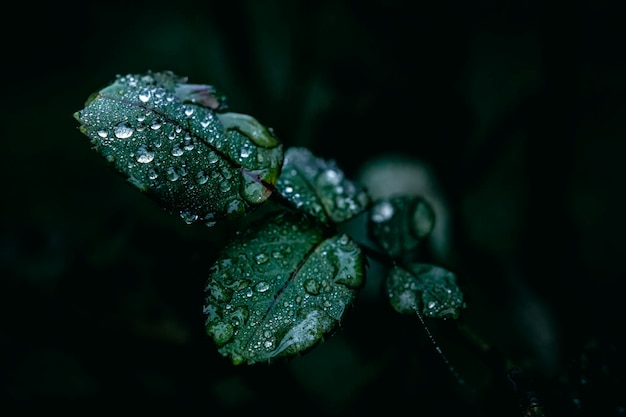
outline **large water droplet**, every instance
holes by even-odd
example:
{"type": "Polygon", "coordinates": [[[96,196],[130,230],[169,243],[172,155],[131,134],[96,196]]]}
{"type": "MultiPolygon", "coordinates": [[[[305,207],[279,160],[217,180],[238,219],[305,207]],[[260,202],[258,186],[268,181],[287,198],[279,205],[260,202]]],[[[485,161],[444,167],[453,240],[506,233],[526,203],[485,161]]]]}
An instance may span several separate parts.
{"type": "Polygon", "coordinates": [[[306,292],[312,295],[319,295],[320,293],[320,287],[319,282],[313,279],[308,279],[303,283],[303,287],[306,292]]]}
{"type": "Polygon", "coordinates": [[[125,122],[120,122],[114,129],[114,133],[116,137],[122,139],[126,139],[132,136],[134,129],[129,125],[125,122]]]}
{"type": "Polygon", "coordinates": [[[200,185],[204,184],[208,181],[209,177],[208,176],[204,171],[201,170],[197,172],[196,177],[196,182],[200,185]]]}
{"type": "Polygon", "coordinates": [[[260,253],[256,255],[255,258],[256,263],[260,265],[265,263],[269,260],[269,256],[265,253],[260,253]]]}
{"type": "Polygon", "coordinates": [[[230,190],[232,187],[230,182],[225,180],[221,182],[220,183],[220,189],[222,192],[226,192],[230,190]]]}
{"type": "Polygon", "coordinates": [[[232,339],[234,333],[234,329],[232,325],[228,323],[221,321],[214,321],[209,324],[206,329],[209,336],[212,336],[215,342],[218,346],[222,346],[232,339]]]}
{"type": "Polygon", "coordinates": [[[255,286],[255,290],[262,293],[267,291],[270,287],[269,283],[265,281],[259,281],[255,286]]]}
{"type": "Polygon", "coordinates": [[[151,96],[151,92],[146,90],[146,91],[141,92],[139,95],[139,100],[144,103],[146,103],[150,100],[151,96]]]}
{"type": "Polygon", "coordinates": [[[137,162],[142,163],[148,163],[154,160],[155,154],[152,150],[148,149],[146,145],[142,145],[137,151],[136,154],[136,158],[137,162]]]}
{"type": "Polygon", "coordinates": [[[394,210],[393,206],[390,202],[385,200],[378,203],[372,209],[371,216],[371,220],[376,223],[379,223],[387,221],[393,216],[394,210]]]}
{"type": "Polygon", "coordinates": [[[266,200],[272,192],[262,181],[262,171],[243,171],[242,173],[241,194],[247,201],[253,204],[258,204],[266,200]]]}
{"type": "Polygon", "coordinates": [[[179,156],[183,155],[184,152],[182,148],[177,144],[176,144],[172,147],[171,154],[174,156],[179,156]]]}

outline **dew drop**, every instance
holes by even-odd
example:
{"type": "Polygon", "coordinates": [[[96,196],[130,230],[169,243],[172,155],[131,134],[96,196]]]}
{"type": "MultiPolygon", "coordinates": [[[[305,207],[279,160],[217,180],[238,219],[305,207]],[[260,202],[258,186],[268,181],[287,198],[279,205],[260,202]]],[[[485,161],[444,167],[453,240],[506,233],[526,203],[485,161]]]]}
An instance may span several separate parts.
{"type": "Polygon", "coordinates": [[[221,321],[216,321],[209,324],[206,329],[208,335],[212,336],[216,344],[219,346],[226,344],[227,342],[231,340],[234,334],[234,329],[232,325],[228,323],[221,321]]]}
{"type": "Polygon", "coordinates": [[[243,158],[248,158],[252,152],[252,149],[249,147],[244,145],[243,147],[242,145],[240,152],[240,156],[243,158]]]}
{"type": "Polygon", "coordinates": [[[157,178],[158,177],[158,173],[154,169],[150,169],[148,172],[148,178],[153,180],[157,178]]]}
{"type": "Polygon", "coordinates": [[[121,122],[115,127],[114,132],[115,136],[118,138],[122,139],[126,139],[132,136],[134,129],[129,125],[125,122],[121,122]]]}
{"type": "Polygon", "coordinates": [[[108,132],[104,130],[98,130],[97,132],[98,136],[102,138],[106,138],[108,136],[108,132]]]}
{"type": "Polygon", "coordinates": [[[225,180],[221,182],[220,183],[220,189],[222,192],[226,192],[230,190],[231,188],[232,187],[230,182],[225,180]]]}
{"type": "Polygon", "coordinates": [[[214,164],[218,162],[219,160],[219,156],[214,152],[210,152],[207,158],[208,158],[208,162],[211,164],[214,164]]]}
{"type": "Polygon", "coordinates": [[[245,204],[242,200],[238,199],[233,199],[229,204],[227,208],[227,213],[228,215],[232,215],[241,214],[245,212],[245,204]]]}
{"type": "Polygon", "coordinates": [[[176,144],[172,147],[171,154],[174,156],[179,156],[183,155],[184,152],[182,148],[177,144],[176,144]]]}
{"type": "Polygon", "coordinates": [[[394,209],[392,204],[388,201],[382,201],[375,205],[372,209],[371,220],[376,223],[381,223],[387,221],[392,217],[394,213],[394,209]]]}
{"type": "Polygon", "coordinates": [[[247,321],[249,316],[249,312],[247,306],[240,306],[235,308],[230,315],[231,321],[234,327],[239,327],[244,325],[247,321]]]}
{"type": "Polygon", "coordinates": [[[268,291],[270,287],[269,283],[265,281],[259,281],[255,286],[255,290],[261,293],[268,291]]]}
{"type": "Polygon", "coordinates": [[[146,147],[146,145],[143,145],[137,150],[136,157],[137,162],[142,163],[148,163],[154,160],[155,154],[153,151],[146,147]]]}
{"type": "Polygon", "coordinates": [[[257,264],[262,265],[260,264],[264,264],[269,260],[269,256],[267,254],[263,253],[260,253],[255,256],[255,260],[257,264]]]}
{"type": "Polygon", "coordinates": [[[145,91],[139,94],[139,100],[144,103],[146,103],[150,100],[151,96],[151,92],[149,91],[145,91]]]}
{"type": "Polygon", "coordinates": [[[320,286],[318,282],[316,280],[312,279],[308,279],[303,283],[303,287],[305,291],[309,294],[314,295],[319,295],[320,293],[320,286]]]}
{"type": "Polygon", "coordinates": [[[204,171],[201,170],[197,172],[196,177],[196,182],[200,185],[205,184],[208,180],[209,179],[207,175],[204,171]]]}
{"type": "Polygon", "coordinates": [[[190,224],[196,221],[199,217],[197,214],[187,211],[182,211],[179,213],[181,217],[185,222],[185,223],[190,224]]]}
{"type": "Polygon", "coordinates": [[[192,107],[187,107],[184,112],[185,112],[185,115],[189,117],[194,113],[194,108],[192,107]]]}
{"type": "Polygon", "coordinates": [[[171,181],[175,181],[179,179],[180,176],[177,171],[176,168],[172,167],[169,167],[166,172],[167,179],[171,181]]]}

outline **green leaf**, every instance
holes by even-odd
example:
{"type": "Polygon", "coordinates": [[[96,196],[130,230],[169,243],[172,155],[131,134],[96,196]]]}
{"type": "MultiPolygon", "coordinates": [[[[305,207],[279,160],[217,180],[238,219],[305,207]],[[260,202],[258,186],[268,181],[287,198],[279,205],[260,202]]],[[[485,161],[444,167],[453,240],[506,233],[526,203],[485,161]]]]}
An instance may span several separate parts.
{"type": "Polygon", "coordinates": [[[387,295],[391,305],[398,312],[402,314],[412,314],[417,311],[427,317],[441,318],[445,319],[449,318],[456,319],[460,314],[461,309],[465,308],[465,303],[463,299],[463,294],[456,282],[456,276],[453,272],[438,266],[419,263],[413,263],[407,268],[396,266],[389,273],[385,282],[387,295]]]}
{"type": "Polygon", "coordinates": [[[89,97],[83,109],[73,115],[80,123],[80,131],[90,138],[94,149],[135,186],[148,194],[168,210],[179,214],[188,223],[203,221],[212,226],[220,217],[236,218],[248,212],[269,198],[282,166],[283,158],[282,145],[252,117],[219,115],[215,112],[225,109],[225,98],[217,94],[212,85],[186,84],[186,80],[169,72],[118,76],[115,82],[89,97]],[[225,127],[219,118],[224,117],[230,122],[225,127]]]}
{"type": "Polygon", "coordinates": [[[223,250],[212,268],[206,289],[207,293],[204,311],[207,316],[206,323],[207,334],[212,337],[222,355],[229,357],[234,364],[268,362],[277,358],[291,356],[309,349],[333,331],[354,299],[364,280],[364,259],[360,247],[346,235],[324,236],[324,226],[296,212],[282,212],[237,235],[223,250]]]}
{"type": "Polygon", "coordinates": [[[282,172],[276,184],[276,190],[299,209],[315,217],[325,224],[344,222],[366,210],[370,202],[370,197],[363,186],[346,178],[334,161],[329,161],[316,157],[307,148],[291,147],[286,152],[282,172]]]}
{"type": "Polygon", "coordinates": [[[420,196],[400,195],[376,200],[369,214],[368,228],[371,238],[378,243],[381,248],[393,258],[398,258],[414,250],[422,240],[428,236],[433,229],[435,220],[434,209],[420,196]]]}

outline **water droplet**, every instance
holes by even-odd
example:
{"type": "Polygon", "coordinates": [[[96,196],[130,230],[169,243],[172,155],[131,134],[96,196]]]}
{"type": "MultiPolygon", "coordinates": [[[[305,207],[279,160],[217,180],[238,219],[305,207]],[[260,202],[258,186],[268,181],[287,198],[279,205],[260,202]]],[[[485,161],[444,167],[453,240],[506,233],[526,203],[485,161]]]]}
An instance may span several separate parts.
{"type": "Polygon", "coordinates": [[[239,306],[232,311],[230,315],[231,321],[234,327],[239,327],[244,325],[247,321],[249,316],[249,312],[247,306],[239,306]]]}
{"type": "Polygon", "coordinates": [[[106,138],[108,136],[108,132],[104,130],[98,130],[97,135],[98,133],[98,136],[102,138],[106,138]]]}
{"type": "Polygon", "coordinates": [[[260,265],[265,263],[269,260],[269,256],[265,253],[260,253],[256,255],[255,258],[256,263],[260,265]]]}
{"type": "Polygon", "coordinates": [[[154,160],[155,155],[156,154],[145,145],[143,145],[137,150],[136,157],[137,162],[142,163],[148,163],[154,160]]]}
{"type": "Polygon", "coordinates": [[[244,145],[243,147],[242,145],[240,152],[240,156],[243,158],[248,158],[252,152],[252,149],[248,146],[244,145]]]}
{"type": "Polygon", "coordinates": [[[176,168],[172,167],[169,167],[166,172],[166,175],[169,181],[174,181],[178,180],[180,176],[177,171],[176,168]]]}
{"type": "Polygon", "coordinates": [[[381,201],[372,208],[371,216],[371,220],[376,223],[381,223],[389,220],[394,214],[394,208],[392,204],[388,201],[381,201]]]}
{"type": "Polygon", "coordinates": [[[146,103],[150,100],[151,96],[151,92],[146,90],[146,91],[141,92],[139,95],[139,100],[144,103],[146,103]]]}
{"type": "Polygon", "coordinates": [[[212,279],[206,286],[206,290],[212,298],[219,302],[223,303],[228,302],[232,299],[232,291],[225,287],[217,281],[212,279]]]}
{"type": "Polygon", "coordinates": [[[312,295],[319,295],[320,293],[320,287],[319,282],[313,279],[308,279],[303,283],[303,287],[306,292],[312,295]]]}
{"type": "Polygon", "coordinates": [[[214,164],[218,162],[219,161],[219,157],[216,152],[211,151],[207,157],[208,161],[210,164],[214,164]]]}
{"type": "Polygon", "coordinates": [[[172,147],[171,154],[174,156],[179,156],[183,155],[184,152],[182,148],[177,144],[176,144],[172,147]]]}
{"type": "Polygon", "coordinates": [[[126,139],[132,136],[134,129],[129,125],[125,122],[121,122],[115,127],[114,132],[115,136],[118,138],[122,139],[126,139]]]}
{"type": "Polygon", "coordinates": [[[201,170],[197,172],[196,177],[196,182],[200,185],[204,184],[208,181],[209,177],[207,175],[204,171],[201,170]]]}
{"type": "Polygon", "coordinates": [[[192,107],[187,107],[184,112],[185,112],[185,115],[189,117],[194,113],[194,108],[192,107]]]}
{"type": "Polygon", "coordinates": [[[233,199],[229,204],[226,211],[228,215],[234,215],[241,214],[245,212],[246,205],[245,204],[242,200],[238,199],[233,199]]]}
{"type": "Polygon", "coordinates": [[[343,176],[336,170],[332,169],[328,169],[319,174],[317,181],[318,186],[323,186],[334,185],[336,186],[340,184],[343,176]]]}
{"type": "Polygon", "coordinates": [[[148,172],[148,178],[153,180],[157,178],[158,177],[158,173],[154,169],[150,169],[148,172]]]}
{"type": "Polygon", "coordinates": [[[220,189],[222,192],[226,192],[230,190],[231,188],[232,187],[230,182],[228,181],[224,181],[220,182],[220,189]]]}
{"type": "Polygon", "coordinates": [[[222,346],[232,339],[234,333],[234,329],[232,325],[228,323],[221,321],[214,321],[209,324],[206,329],[209,336],[212,336],[215,342],[218,346],[222,346]]]}
{"type": "Polygon", "coordinates": [[[187,211],[182,211],[179,213],[181,217],[185,222],[185,223],[190,224],[196,221],[199,217],[197,214],[187,211]]]}
{"type": "Polygon", "coordinates": [[[150,125],[150,128],[153,130],[159,130],[161,128],[162,124],[160,121],[156,120],[150,125]]]}
{"type": "Polygon", "coordinates": [[[259,281],[255,286],[255,290],[262,293],[267,291],[270,287],[269,283],[265,281],[259,281]]]}

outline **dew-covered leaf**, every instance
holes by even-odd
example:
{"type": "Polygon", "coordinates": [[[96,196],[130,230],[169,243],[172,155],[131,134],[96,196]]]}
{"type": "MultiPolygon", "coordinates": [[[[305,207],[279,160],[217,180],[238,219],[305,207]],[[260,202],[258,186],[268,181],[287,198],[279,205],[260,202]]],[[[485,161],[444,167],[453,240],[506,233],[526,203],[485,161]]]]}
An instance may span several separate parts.
{"type": "Polygon", "coordinates": [[[212,337],[222,355],[229,357],[234,364],[268,362],[281,357],[288,357],[308,350],[333,331],[348,308],[353,302],[364,279],[364,259],[360,247],[346,235],[324,236],[322,224],[296,212],[281,212],[238,235],[225,247],[212,267],[206,290],[207,295],[204,308],[207,334],[212,337]]]}
{"type": "Polygon", "coordinates": [[[334,161],[328,161],[315,156],[307,148],[293,147],[286,150],[282,172],[277,181],[276,188],[278,192],[293,203],[297,208],[314,216],[326,224],[330,222],[337,223],[348,220],[364,211],[370,202],[370,197],[363,186],[346,178],[334,161]]]}
{"type": "Polygon", "coordinates": [[[397,266],[391,269],[385,281],[386,291],[390,303],[395,310],[402,314],[414,314],[416,310],[427,317],[441,318],[445,319],[449,318],[456,319],[465,305],[463,294],[456,281],[456,274],[444,268],[430,264],[414,263],[407,268],[397,266]]]}
{"type": "Polygon", "coordinates": [[[225,110],[225,100],[211,85],[187,84],[185,79],[168,72],[137,75],[118,76],[113,83],[89,97],[84,108],[73,115],[80,122],[80,131],[90,139],[94,149],[135,186],[148,194],[168,210],[179,214],[188,223],[203,221],[210,225],[224,217],[237,217],[253,209],[268,198],[282,167],[283,147],[271,133],[250,116],[215,112],[225,110]],[[225,127],[220,118],[229,120],[225,127]]]}
{"type": "Polygon", "coordinates": [[[387,254],[395,258],[400,257],[415,249],[418,245],[433,229],[435,218],[433,209],[422,197],[409,195],[400,195],[387,198],[382,198],[375,201],[369,214],[368,228],[371,236],[387,254]]]}

